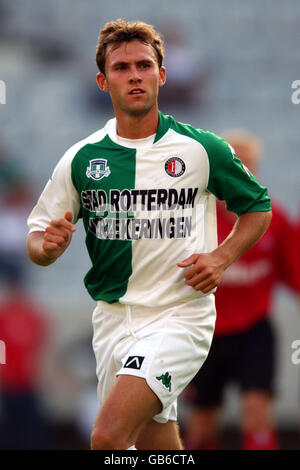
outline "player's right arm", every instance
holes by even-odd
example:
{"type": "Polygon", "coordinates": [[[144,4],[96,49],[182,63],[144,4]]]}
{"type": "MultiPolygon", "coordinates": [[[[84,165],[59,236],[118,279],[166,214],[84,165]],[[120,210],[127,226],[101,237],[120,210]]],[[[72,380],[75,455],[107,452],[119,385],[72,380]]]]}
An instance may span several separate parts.
{"type": "Polygon", "coordinates": [[[51,264],[64,253],[71,241],[72,235],[76,228],[72,223],[72,211],[67,211],[64,216],[64,218],[56,219],[52,220],[47,228],[43,231],[34,231],[29,234],[27,240],[27,249],[30,259],[36,264],[43,266],[47,266],[51,264]]]}
{"type": "Polygon", "coordinates": [[[74,184],[72,177],[72,161],[77,152],[81,147],[80,142],[69,149],[59,161],[52,175],[41,194],[35,206],[32,210],[28,218],[29,233],[27,239],[27,249],[29,257],[34,263],[43,266],[48,266],[55,262],[64,252],[70,244],[75,227],[74,225],[80,216],[80,204],[79,195],[74,184]]]}

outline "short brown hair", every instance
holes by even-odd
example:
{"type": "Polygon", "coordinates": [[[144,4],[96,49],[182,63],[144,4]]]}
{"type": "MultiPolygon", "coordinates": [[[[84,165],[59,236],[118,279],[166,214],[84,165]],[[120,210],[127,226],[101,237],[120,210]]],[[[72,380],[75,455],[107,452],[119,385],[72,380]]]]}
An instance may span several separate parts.
{"type": "Polygon", "coordinates": [[[105,66],[107,46],[110,44],[120,44],[123,42],[129,42],[136,39],[152,46],[156,54],[159,68],[162,66],[164,55],[163,41],[160,34],[156,32],[153,26],[140,21],[135,21],[129,22],[123,19],[118,19],[118,20],[107,23],[99,33],[98,42],[96,50],[96,63],[100,71],[105,74],[105,66]]]}

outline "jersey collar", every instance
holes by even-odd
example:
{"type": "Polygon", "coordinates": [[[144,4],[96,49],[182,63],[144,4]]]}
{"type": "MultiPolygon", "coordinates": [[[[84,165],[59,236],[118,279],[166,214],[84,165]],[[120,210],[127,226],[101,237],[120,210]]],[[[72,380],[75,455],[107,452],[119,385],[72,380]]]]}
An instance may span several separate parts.
{"type": "MultiPolygon", "coordinates": [[[[170,116],[166,115],[165,115],[159,111],[158,110],[159,117],[158,128],[155,136],[154,141],[150,142],[150,145],[153,145],[157,143],[167,132],[170,126],[170,116]]],[[[106,131],[111,141],[115,143],[115,144],[124,147],[117,141],[119,140],[116,131],[116,118],[112,118],[114,119],[109,120],[106,125],[106,131]]],[[[137,144],[138,142],[139,138],[138,140],[137,138],[137,144]]]]}

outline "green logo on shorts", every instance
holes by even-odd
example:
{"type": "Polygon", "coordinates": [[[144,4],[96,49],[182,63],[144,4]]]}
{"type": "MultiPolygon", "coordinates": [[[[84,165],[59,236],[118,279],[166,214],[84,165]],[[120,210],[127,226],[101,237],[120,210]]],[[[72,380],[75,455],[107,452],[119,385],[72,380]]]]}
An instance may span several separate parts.
{"type": "Polygon", "coordinates": [[[161,375],[162,376],[156,377],[157,380],[161,380],[163,385],[167,388],[168,388],[171,393],[171,377],[167,371],[166,373],[161,375]]]}

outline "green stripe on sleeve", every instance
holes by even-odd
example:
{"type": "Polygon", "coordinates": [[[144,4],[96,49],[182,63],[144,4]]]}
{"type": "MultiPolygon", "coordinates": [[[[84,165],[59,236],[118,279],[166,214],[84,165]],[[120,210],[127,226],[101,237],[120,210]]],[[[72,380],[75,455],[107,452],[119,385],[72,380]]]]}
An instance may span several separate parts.
{"type": "Polygon", "coordinates": [[[248,212],[263,211],[267,211],[271,210],[271,202],[266,187],[262,186],[237,157],[234,153],[232,149],[225,140],[220,138],[209,132],[205,132],[206,136],[206,143],[205,147],[208,155],[210,168],[209,173],[208,190],[214,194],[219,200],[225,200],[227,209],[239,215],[248,212]]]}

